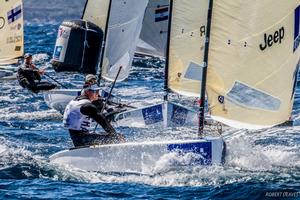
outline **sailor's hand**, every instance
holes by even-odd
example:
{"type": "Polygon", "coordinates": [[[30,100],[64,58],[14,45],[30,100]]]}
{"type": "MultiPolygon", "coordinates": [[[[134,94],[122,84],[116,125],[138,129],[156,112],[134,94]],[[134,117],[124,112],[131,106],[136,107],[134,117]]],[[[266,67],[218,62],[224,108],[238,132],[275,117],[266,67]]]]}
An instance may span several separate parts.
{"type": "Polygon", "coordinates": [[[45,68],[42,68],[38,69],[39,74],[42,75],[45,73],[45,68]]]}
{"type": "Polygon", "coordinates": [[[120,134],[117,134],[117,137],[120,143],[125,143],[126,141],[124,135],[120,134]]]}

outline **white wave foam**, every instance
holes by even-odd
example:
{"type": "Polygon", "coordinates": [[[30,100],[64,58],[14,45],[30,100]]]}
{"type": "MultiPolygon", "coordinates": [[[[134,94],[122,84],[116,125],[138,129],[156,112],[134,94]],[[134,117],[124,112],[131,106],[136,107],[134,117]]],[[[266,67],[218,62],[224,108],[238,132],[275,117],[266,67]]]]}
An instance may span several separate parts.
{"type": "Polygon", "coordinates": [[[57,111],[53,110],[49,110],[32,112],[28,112],[10,113],[6,113],[1,110],[0,116],[0,120],[42,120],[57,119],[61,119],[61,116],[57,111]]]}
{"type": "Polygon", "coordinates": [[[3,152],[7,151],[7,147],[4,145],[0,145],[0,154],[5,153],[3,152]]]}

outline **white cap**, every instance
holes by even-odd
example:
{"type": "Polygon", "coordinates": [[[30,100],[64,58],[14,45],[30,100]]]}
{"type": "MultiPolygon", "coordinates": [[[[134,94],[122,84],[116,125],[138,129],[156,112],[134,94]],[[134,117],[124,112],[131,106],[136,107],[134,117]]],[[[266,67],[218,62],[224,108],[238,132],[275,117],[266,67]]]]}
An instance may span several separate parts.
{"type": "Polygon", "coordinates": [[[92,80],[95,80],[96,82],[97,78],[96,76],[92,74],[88,74],[87,76],[86,74],[85,80],[86,84],[88,82],[92,82],[92,80]]]}
{"type": "Polygon", "coordinates": [[[89,87],[84,88],[85,91],[89,90],[93,91],[97,91],[98,89],[98,91],[102,89],[96,84],[92,84],[92,85],[87,86],[89,87]]]}

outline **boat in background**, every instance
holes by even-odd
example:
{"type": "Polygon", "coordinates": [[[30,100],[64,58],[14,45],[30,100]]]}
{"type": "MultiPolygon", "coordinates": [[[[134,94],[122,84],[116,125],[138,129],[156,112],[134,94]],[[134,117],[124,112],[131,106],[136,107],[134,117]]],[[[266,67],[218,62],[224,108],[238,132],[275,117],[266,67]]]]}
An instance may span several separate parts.
{"type": "MultiPolygon", "coordinates": [[[[120,66],[123,66],[117,81],[121,81],[127,78],[129,74],[141,30],[142,30],[142,24],[146,7],[148,3],[148,0],[135,0],[119,1],[95,0],[87,0],[83,14],[82,19],[86,21],[91,22],[101,28],[104,32],[104,41],[102,47],[99,63],[99,79],[102,79],[112,81],[116,75],[120,66]],[[125,41],[124,38],[128,38],[125,41]]],[[[74,94],[74,89],[55,89],[44,93],[44,99],[49,107],[55,109],[57,108],[61,112],[70,100],[75,98],[74,94]]],[[[64,52],[63,45],[57,43],[55,48],[60,47],[60,52],[64,52]]],[[[60,29],[57,42],[61,34],[60,33],[64,31],[60,29]]],[[[78,93],[81,89],[77,89],[78,93]]],[[[54,51],[54,58],[56,53],[54,51]]]]}
{"type": "Polygon", "coordinates": [[[149,56],[153,57],[166,58],[166,51],[168,35],[168,26],[169,12],[169,8],[170,0],[149,0],[145,13],[142,25],[142,29],[139,38],[135,53],[136,56],[149,56]]]}
{"type": "Polygon", "coordinates": [[[14,72],[16,71],[16,67],[13,67],[14,64],[18,64],[18,59],[23,56],[24,52],[24,33],[23,10],[23,5],[22,0],[11,0],[9,1],[5,1],[1,3],[0,20],[0,66],[1,64],[0,71],[0,79],[11,79],[15,77],[14,72]]]}

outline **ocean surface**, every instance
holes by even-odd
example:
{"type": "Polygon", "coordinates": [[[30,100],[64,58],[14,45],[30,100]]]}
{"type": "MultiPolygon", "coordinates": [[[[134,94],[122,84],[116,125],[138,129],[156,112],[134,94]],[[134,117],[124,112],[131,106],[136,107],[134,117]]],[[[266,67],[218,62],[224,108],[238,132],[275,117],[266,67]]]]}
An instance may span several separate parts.
{"type": "MultiPolygon", "coordinates": [[[[224,166],[192,167],[187,169],[179,168],[170,168],[167,162],[162,162],[154,169],[149,169],[148,173],[135,174],[117,173],[94,173],[78,171],[53,165],[48,162],[49,156],[64,149],[70,148],[72,144],[67,131],[63,128],[61,115],[57,112],[48,108],[43,99],[43,94],[34,95],[21,88],[16,81],[0,82],[0,199],[113,199],[117,198],[126,199],[267,199],[300,199],[300,126],[286,128],[273,128],[261,131],[230,130],[230,134],[226,134],[225,139],[227,146],[226,162],[224,166]]],[[[62,73],[56,74],[49,63],[53,51],[58,27],[63,19],[73,19],[80,18],[83,7],[84,1],[58,0],[52,1],[41,0],[37,1],[25,0],[25,51],[34,54],[34,62],[39,66],[47,66],[47,73],[69,88],[81,87],[83,76],[79,74],[62,73]]],[[[163,96],[163,82],[164,62],[157,59],[136,59],[133,69],[127,81],[117,84],[114,92],[127,101],[134,102],[134,105],[144,105],[161,101],[163,96]]],[[[126,130],[121,130],[129,140],[150,140],[154,138],[159,139],[159,130],[147,130],[147,134],[137,137],[133,134],[140,130],[126,130]]],[[[298,116],[300,108],[300,86],[297,87],[293,116],[298,116]]],[[[188,128],[183,128],[178,130],[171,130],[183,134],[189,134],[195,137],[195,130],[188,128]]],[[[172,139],[174,134],[165,139],[172,139]]]]}

